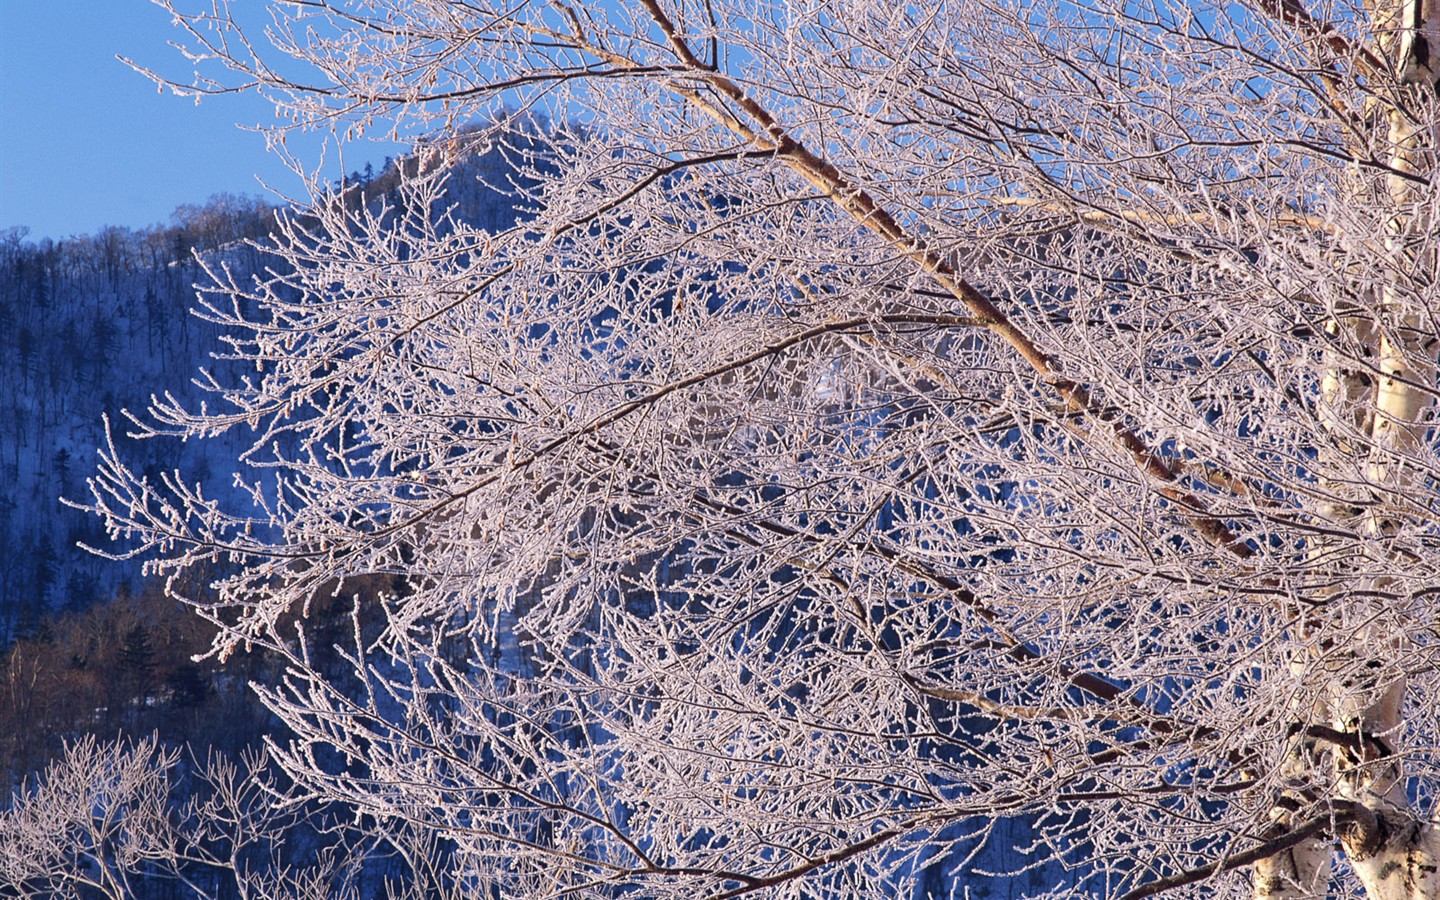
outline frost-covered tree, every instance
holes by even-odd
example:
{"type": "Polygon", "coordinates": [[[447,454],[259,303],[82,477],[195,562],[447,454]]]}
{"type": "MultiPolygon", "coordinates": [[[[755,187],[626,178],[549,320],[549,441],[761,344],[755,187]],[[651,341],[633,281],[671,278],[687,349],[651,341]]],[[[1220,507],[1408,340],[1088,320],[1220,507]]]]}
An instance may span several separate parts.
{"type": "Polygon", "coordinates": [[[202,760],[184,759],[179,752],[162,749],[155,738],[103,742],[87,737],[71,743],[37,778],[21,787],[0,810],[0,896],[30,898],[102,898],[116,900],[161,897],[314,900],[376,896],[390,874],[406,876],[388,896],[396,900],[425,897],[441,900],[459,895],[424,869],[408,869],[406,853],[433,846],[428,836],[393,830],[378,842],[317,806],[287,802],[285,786],[261,753],[245,753],[236,761],[214,752],[202,760]]]}
{"type": "MultiPolygon", "coordinates": [[[[279,804],[274,775],[265,770],[263,756],[251,755],[238,764],[216,756],[192,769],[191,802],[182,807],[175,802],[175,782],[185,768],[178,752],[161,749],[156,740],[100,742],[88,736],[71,744],[32,782],[21,787],[0,812],[0,891],[14,897],[99,897],[122,900],[143,896],[159,882],[193,896],[217,896],[224,882],[231,896],[248,896],[260,882],[275,886],[330,881],[311,872],[300,879],[295,871],[270,872],[264,863],[280,855],[273,850],[288,830],[297,838],[305,816],[279,804]]],[[[327,896],[316,890],[307,896],[327,896]]]]}
{"type": "Polygon", "coordinates": [[[405,0],[275,3],[264,37],[233,19],[226,3],[174,2],[199,74],[177,90],[264,92],[295,125],[427,136],[389,203],[321,190],[271,238],[286,267],[251,283],[216,272],[205,305],[255,371],[196,410],[160,399],[143,427],[152,435],[255,429],[236,485],[144,480],[112,452],[93,483],[96,510],[162,574],[225,563],[213,594],[183,597],[222,628],[217,654],[256,642],[288,655],[288,675],[256,688],[294,732],[276,756],[313,795],[437,835],[443,865],[480,895],[888,896],[945,882],[985,890],[974,870],[1029,867],[1038,889],[1076,895],[1434,898],[1440,890],[1437,475],[1437,63],[1440,5],[1339,0],[1035,0],[617,0],[601,3],[405,0]],[[514,225],[481,229],[444,213],[443,162],[478,145],[509,155],[514,225]],[[356,603],[350,625],[306,616],[311,599],[379,575],[396,581],[383,600],[356,603]]]}

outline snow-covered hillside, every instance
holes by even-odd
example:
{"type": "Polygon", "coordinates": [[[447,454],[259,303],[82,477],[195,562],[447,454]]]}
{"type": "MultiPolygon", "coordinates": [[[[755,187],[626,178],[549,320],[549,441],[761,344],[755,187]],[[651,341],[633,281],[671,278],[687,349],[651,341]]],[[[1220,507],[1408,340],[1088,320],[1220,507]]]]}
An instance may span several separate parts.
{"type": "MultiPolygon", "coordinates": [[[[204,204],[178,208],[170,225],[138,229],[111,227],[92,235],[32,242],[19,227],[0,234],[0,442],[0,542],[11,551],[0,557],[0,647],[35,627],[47,611],[78,610],[140,587],[140,563],[105,559],[83,550],[82,544],[119,552],[125,546],[111,544],[93,516],[65,506],[60,498],[83,502],[88,498],[85,482],[106,439],[104,419],[109,417],[113,439],[152,478],[178,469],[188,482],[203,481],[208,491],[222,489],[247,436],[240,432],[203,442],[132,441],[123,411],[143,413],[153,395],[173,394],[184,405],[206,399],[194,381],[201,368],[224,380],[227,365],[218,327],[195,314],[196,286],[207,281],[205,267],[226,268],[242,284],[277,262],[261,249],[278,211],[257,198],[217,195],[204,204]]],[[[502,228],[516,221],[512,200],[492,187],[508,178],[508,165],[499,153],[475,153],[460,163],[450,181],[446,197],[458,216],[485,227],[502,228]]],[[[344,189],[374,208],[397,202],[397,167],[415,163],[409,159],[354,173],[344,189]]]]}
{"type": "MultiPolygon", "coordinates": [[[[82,608],[137,584],[138,566],[103,559],[82,551],[78,544],[104,545],[105,536],[91,516],[62,506],[60,498],[84,499],[86,477],[105,438],[102,415],[112,418],[116,441],[126,441],[122,409],[144,409],[151,391],[171,390],[188,396],[192,373],[216,345],[215,328],[187,313],[201,272],[191,248],[201,253],[224,253],[238,267],[255,270],[262,255],[243,239],[262,235],[273,211],[254,199],[218,195],[204,206],[179,210],[173,226],[140,230],[108,228],[95,235],[29,243],[17,229],[0,238],[0,345],[7,363],[0,369],[0,540],[13,551],[0,558],[0,644],[31,627],[46,610],[82,608]]],[[[180,447],[137,447],[133,451],[156,471],[182,463],[203,470],[225,452],[223,445],[180,447]]]]}

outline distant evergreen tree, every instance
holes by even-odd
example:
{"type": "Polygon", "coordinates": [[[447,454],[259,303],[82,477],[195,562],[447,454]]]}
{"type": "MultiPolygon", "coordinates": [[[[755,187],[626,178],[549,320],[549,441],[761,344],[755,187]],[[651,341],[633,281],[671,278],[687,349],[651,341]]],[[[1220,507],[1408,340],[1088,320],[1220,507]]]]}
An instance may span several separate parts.
{"type": "Polygon", "coordinates": [[[52,471],[55,476],[57,485],[62,493],[67,490],[71,474],[71,455],[68,449],[62,447],[56,451],[52,458],[52,471]]]}
{"type": "Polygon", "coordinates": [[[51,295],[50,274],[47,267],[40,267],[35,272],[36,278],[30,295],[33,303],[38,310],[44,311],[49,309],[51,305],[51,295]]]}
{"type": "Polygon", "coordinates": [[[31,571],[30,583],[32,596],[39,608],[44,609],[44,600],[57,580],[59,557],[51,541],[47,537],[36,535],[29,556],[31,571]]]}
{"type": "Polygon", "coordinates": [[[35,594],[21,598],[15,629],[15,637],[40,643],[48,642],[54,636],[45,614],[45,605],[40,594],[35,594]]]}
{"type": "Polygon", "coordinates": [[[147,348],[153,352],[156,346],[157,341],[163,337],[165,321],[165,313],[163,305],[153,283],[146,285],[144,297],[147,348]]]}
{"type": "Polygon", "coordinates": [[[174,706],[184,709],[196,706],[204,702],[211,692],[211,686],[207,676],[197,663],[187,662],[176,668],[166,679],[166,685],[171,693],[171,701],[174,706]]]}
{"type": "Polygon", "coordinates": [[[141,695],[149,689],[154,666],[154,650],[149,629],[138,623],[125,632],[117,657],[117,664],[122,678],[141,695]]]}
{"type": "Polygon", "coordinates": [[[28,388],[30,381],[30,376],[35,367],[38,348],[34,333],[27,327],[22,327],[19,331],[17,337],[17,346],[19,353],[20,370],[23,378],[23,384],[28,388]]]}
{"type": "Polygon", "coordinates": [[[65,596],[65,609],[74,613],[85,608],[95,601],[98,593],[98,586],[94,577],[74,570],[69,576],[66,583],[65,596]]]}

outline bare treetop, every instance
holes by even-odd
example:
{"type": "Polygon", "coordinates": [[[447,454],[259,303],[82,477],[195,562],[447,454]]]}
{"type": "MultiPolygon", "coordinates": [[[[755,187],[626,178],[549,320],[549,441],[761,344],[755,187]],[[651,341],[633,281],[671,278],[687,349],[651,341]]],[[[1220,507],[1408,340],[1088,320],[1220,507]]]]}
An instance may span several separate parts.
{"type": "Polygon", "coordinates": [[[939,880],[979,890],[984,866],[1034,867],[1033,894],[1307,897],[1362,888],[1375,900],[1437,896],[1437,445],[1433,431],[1437,340],[1436,63],[1440,7],[1177,2],[622,2],[376,2],[275,4],[264,36],[237,25],[226,6],[172,6],[199,73],[182,91],[261,90],[294,126],[426,134],[397,203],[362,202],[318,184],[311,207],[280,222],[270,280],[239,284],[218,269],[203,299],[255,371],[197,411],[162,398],[140,429],[189,436],[256,428],[236,497],[176,477],[150,484],[110,453],[93,483],[98,513],[166,575],[224,562],[215,593],[183,598],[223,627],[218,653],[255,641],[291,655],[290,677],[258,688],[295,735],[274,754],[309,791],[447,839],[458,882],[507,895],[889,896],[939,880]],[[485,231],[445,212],[445,161],[478,152],[502,153],[517,224],[485,231]],[[344,672],[319,663],[308,599],[378,573],[396,578],[393,594],[356,605],[344,672]]]}

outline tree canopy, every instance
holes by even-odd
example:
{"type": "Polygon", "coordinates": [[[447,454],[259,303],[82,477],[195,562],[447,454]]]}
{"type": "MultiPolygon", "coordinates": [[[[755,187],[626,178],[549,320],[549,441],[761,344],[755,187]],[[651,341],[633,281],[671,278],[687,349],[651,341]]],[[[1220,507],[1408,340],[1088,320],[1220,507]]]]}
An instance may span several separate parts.
{"type": "Polygon", "coordinates": [[[257,642],[287,656],[288,673],[256,688],[294,734],[272,752],[303,790],[368,818],[437,835],[453,883],[506,896],[886,896],[976,880],[983,867],[1038,872],[1037,895],[1307,897],[1362,888],[1375,900],[1437,895],[1437,444],[1433,430],[1437,341],[1436,10],[1292,0],[1097,2],[641,0],[586,4],[430,0],[276,3],[262,39],[219,4],[174,10],[199,68],[189,92],[263,91],[296,126],[426,135],[390,199],[362,202],[326,184],[269,239],[285,266],[249,282],[214,271],[204,310],[231,331],[231,353],[255,367],[197,409],[161,399],[139,427],[152,436],[255,429],[234,490],[136,475],[112,452],[93,481],[95,510],[162,574],[223,562],[230,574],[185,599],[220,626],[217,654],[257,642]],[[516,220],[480,227],[445,212],[445,161],[476,145],[505,154],[516,220]],[[313,599],[374,575],[395,578],[394,591],[355,604],[350,632],[305,615],[313,599]],[[320,663],[318,629],[348,662],[320,663]]]}

